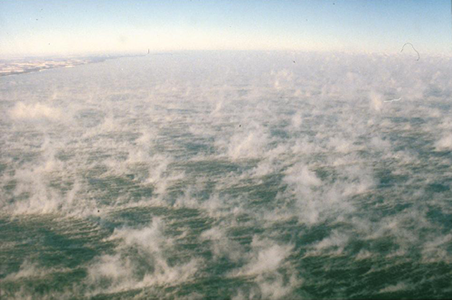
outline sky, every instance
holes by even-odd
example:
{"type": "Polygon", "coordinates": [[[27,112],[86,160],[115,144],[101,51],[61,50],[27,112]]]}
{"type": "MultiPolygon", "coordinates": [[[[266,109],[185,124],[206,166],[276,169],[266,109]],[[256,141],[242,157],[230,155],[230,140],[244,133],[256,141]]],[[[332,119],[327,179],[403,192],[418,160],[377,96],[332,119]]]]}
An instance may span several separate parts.
{"type": "Polygon", "coordinates": [[[451,0],[399,0],[395,1],[343,0],[294,1],[286,0],[275,1],[233,0],[128,1],[104,0],[79,1],[4,0],[0,2],[0,57],[36,55],[55,55],[137,53],[172,51],[195,50],[281,50],[326,51],[377,53],[399,53],[405,43],[412,43],[420,53],[452,54],[451,0]]]}

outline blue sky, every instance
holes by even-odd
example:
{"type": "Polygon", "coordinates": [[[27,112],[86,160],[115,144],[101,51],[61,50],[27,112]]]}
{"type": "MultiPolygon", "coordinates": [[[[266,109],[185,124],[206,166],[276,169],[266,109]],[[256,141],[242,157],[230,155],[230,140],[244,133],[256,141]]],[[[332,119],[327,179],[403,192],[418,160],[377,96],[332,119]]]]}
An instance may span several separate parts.
{"type": "Polygon", "coordinates": [[[410,42],[422,53],[452,54],[452,37],[451,0],[408,1],[402,0],[393,1],[343,0],[295,1],[210,0],[158,1],[64,1],[13,1],[5,0],[0,2],[0,55],[29,55],[144,52],[148,49],[152,51],[207,50],[287,50],[398,53],[405,42],[410,42]]]}

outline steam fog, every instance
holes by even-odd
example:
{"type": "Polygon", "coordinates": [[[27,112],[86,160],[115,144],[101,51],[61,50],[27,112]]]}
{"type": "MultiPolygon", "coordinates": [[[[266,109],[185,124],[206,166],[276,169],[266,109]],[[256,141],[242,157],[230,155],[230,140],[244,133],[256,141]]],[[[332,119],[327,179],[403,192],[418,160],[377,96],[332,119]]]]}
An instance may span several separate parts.
{"type": "Polygon", "coordinates": [[[443,298],[451,294],[452,260],[451,208],[452,162],[452,59],[412,54],[407,51],[393,56],[303,53],[299,52],[186,52],[114,59],[96,63],[0,78],[0,242],[0,290],[9,299],[136,299],[163,298],[196,299],[225,297],[235,299],[369,298],[443,298]]]}

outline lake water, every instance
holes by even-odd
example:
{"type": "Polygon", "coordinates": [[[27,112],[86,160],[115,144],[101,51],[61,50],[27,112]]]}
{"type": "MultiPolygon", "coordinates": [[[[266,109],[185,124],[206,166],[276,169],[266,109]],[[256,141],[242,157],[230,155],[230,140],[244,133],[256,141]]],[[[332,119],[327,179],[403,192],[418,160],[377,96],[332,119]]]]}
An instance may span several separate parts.
{"type": "Polygon", "coordinates": [[[414,57],[399,53],[393,56],[295,53],[287,52],[187,52],[123,58],[92,64],[0,78],[0,299],[283,299],[448,298],[452,297],[452,58],[414,57]]]}

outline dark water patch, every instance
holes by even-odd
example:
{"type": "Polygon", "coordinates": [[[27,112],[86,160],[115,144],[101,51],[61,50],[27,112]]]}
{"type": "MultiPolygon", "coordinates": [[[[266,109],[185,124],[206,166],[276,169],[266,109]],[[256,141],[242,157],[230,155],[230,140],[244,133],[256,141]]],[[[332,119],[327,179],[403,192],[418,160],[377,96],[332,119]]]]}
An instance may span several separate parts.
{"type": "Polygon", "coordinates": [[[177,293],[175,297],[180,297],[194,295],[202,295],[202,299],[230,299],[237,294],[240,289],[246,289],[246,287],[251,285],[246,279],[242,278],[229,278],[225,276],[217,276],[203,276],[196,280],[192,283],[186,284],[181,285],[177,287],[177,293]]]}
{"type": "Polygon", "coordinates": [[[222,175],[230,173],[237,173],[243,171],[245,166],[225,160],[203,160],[201,161],[190,161],[183,163],[174,163],[174,170],[184,170],[188,174],[197,174],[209,177],[222,175]]]}
{"type": "Polygon", "coordinates": [[[184,144],[186,151],[185,155],[213,155],[215,152],[215,148],[211,145],[209,143],[205,143],[204,144],[202,140],[199,142],[188,142],[184,144]]]}
{"type": "Polygon", "coordinates": [[[427,193],[446,193],[450,192],[450,188],[449,185],[447,185],[439,183],[430,183],[432,184],[428,184],[425,189],[427,193]]]}
{"type": "Polygon", "coordinates": [[[91,128],[99,125],[103,122],[106,115],[103,111],[95,109],[84,109],[77,111],[77,112],[74,117],[74,119],[78,121],[82,127],[87,128],[91,128]]]}
{"type": "Polygon", "coordinates": [[[407,175],[405,175],[395,174],[395,170],[391,169],[376,169],[375,172],[375,176],[378,182],[377,189],[387,189],[392,188],[396,186],[402,186],[406,184],[409,178],[407,175]]]}
{"type": "Polygon", "coordinates": [[[92,177],[88,178],[87,183],[89,185],[89,189],[96,195],[96,202],[100,205],[112,205],[121,202],[131,203],[140,201],[144,198],[153,197],[154,188],[147,186],[142,186],[139,182],[135,182],[133,174],[129,174],[129,176],[118,176],[92,177]]]}
{"type": "Polygon", "coordinates": [[[444,211],[443,207],[437,205],[435,206],[429,206],[426,210],[426,217],[431,223],[436,225],[435,227],[440,230],[442,234],[446,234],[449,233],[452,227],[452,214],[450,209],[449,212],[444,211]]]}
{"type": "Polygon", "coordinates": [[[332,230],[326,223],[322,223],[324,224],[320,224],[312,226],[301,226],[302,230],[303,231],[298,234],[298,238],[295,242],[296,249],[300,248],[304,248],[309,245],[313,244],[320,241],[329,236],[332,230]]]}
{"type": "Polygon", "coordinates": [[[15,243],[10,249],[2,249],[0,254],[4,259],[7,274],[20,272],[21,267],[25,267],[25,275],[24,280],[30,280],[34,286],[44,284],[42,289],[46,289],[45,284],[34,280],[33,276],[44,277],[49,280],[48,276],[55,280],[49,281],[53,288],[55,281],[64,281],[64,287],[70,286],[76,278],[80,279],[86,275],[79,267],[88,262],[104,248],[108,249],[110,244],[101,241],[108,236],[108,232],[102,230],[91,223],[79,219],[66,220],[43,215],[45,216],[19,216],[7,223],[2,225],[2,240],[6,242],[12,235],[23,243],[15,243]],[[94,250],[93,245],[96,245],[94,250]]]}

